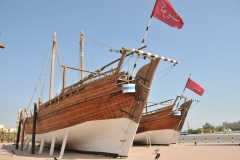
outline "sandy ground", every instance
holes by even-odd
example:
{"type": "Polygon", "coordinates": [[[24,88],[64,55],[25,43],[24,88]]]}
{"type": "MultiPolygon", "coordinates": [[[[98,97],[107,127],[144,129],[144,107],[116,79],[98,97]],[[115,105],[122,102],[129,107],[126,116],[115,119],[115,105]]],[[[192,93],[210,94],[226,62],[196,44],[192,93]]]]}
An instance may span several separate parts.
{"type": "MultiPolygon", "coordinates": [[[[129,154],[128,158],[121,158],[126,160],[155,160],[155,155],[156,157],[155,151],[158,147],[160,155],[159,160],[240,160],[240,147],[239,143],[224,143],[226,144],[218,143],[207,143],[209,144],[203,143],[199,144],[196,146],[192,143],[182,143],[180,144],[176,144],[168,146],[154,146],[148,147],[144,146],[140,147],[132,147],[129,154]]],[[[58,157],[56,158],[59,159],[60,150],[54,150],[54,156],[49,156],[49,149],[45,147],[42,154],[38,154],[39,150],[39,147],[36,147],[36,151],[35,154],[31,154],[31,151],[25,150],[24,151],[16,150],[14,145],[11,143],[4,143],[5,146],[3,146],[3,143],[0,143],[0,160],[36,160],[34,159],[41,160],[54,160],[54,157],[58,157]],[[12,151],[16,154],[13,156],[12,151]]],[[[97,160],[99,159],[104,160],[116,159],[116,158],[106,157],[98,155],[83,154],[72,152],[66,151],[62,159],[67,160],[80,160],[84,159],[97,160]]]]}

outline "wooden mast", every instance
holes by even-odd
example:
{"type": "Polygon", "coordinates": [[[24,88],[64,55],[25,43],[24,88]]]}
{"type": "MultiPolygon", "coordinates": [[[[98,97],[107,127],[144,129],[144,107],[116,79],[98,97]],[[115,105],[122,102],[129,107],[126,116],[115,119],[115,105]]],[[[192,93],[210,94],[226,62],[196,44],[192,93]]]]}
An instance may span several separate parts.
{"type": "Polygon", "coordinates": [[[56,32],[54,32],[53,39],[52,54],[52,59],[51,68],[50,83],[50,87],[49,100],[51,100],[53,96],[53,88],[54,74],[54,58],[56,43],[56,32]]]}
{"type": "Polygon", "coordinates": [[[84,70],[83,72],[84,68],[84,36],[83,31],[81,31],[80,38],[80,43],[79,41],[80,45],[80,53],[81,51],[80,56],[80,61],[79,68],[82,70],[80,71],[79,72],[79,80],[83,80],[84,78],[84,70]],[[80,76],[81,74],[81,78],[80,76]]]}

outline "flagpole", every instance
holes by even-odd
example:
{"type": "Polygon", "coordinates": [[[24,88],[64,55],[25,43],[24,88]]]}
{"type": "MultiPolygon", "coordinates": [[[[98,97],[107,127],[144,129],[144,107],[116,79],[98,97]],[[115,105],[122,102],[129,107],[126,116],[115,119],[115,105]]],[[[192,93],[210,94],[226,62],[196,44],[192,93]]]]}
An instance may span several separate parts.
{"type": "MultiPolygon", "coordinates": [[[[147,27],[143,38],[142,41],[141,46],[140,46],[141,48],[144,44],[145,39],[147,35],[148,30],[150,26],[152,19],[152,14],[151,14],[147,27]]],[[[137,63],[140,56],[139,54],[138,57],[136,59],[132,73],[132,77],[133,77],[135,68],[136,68],[137,63]]]]}
{"type": "Polygon", "coordinates": [[[184,88],[179,100],[176,108],[177,109],[179,105],[181,99],[186,88],[186,86],[191,75],[192,74],[190,74],[184,88]]]}
{"type": "Polygon", "coordinates": [[[150,26],[152,20],[152,16],[151,14],[149,21],[145,32],[144,37],[142,40],[141,48],[144,44],[144,42],[147,35],[148,30],[150,26]]]}

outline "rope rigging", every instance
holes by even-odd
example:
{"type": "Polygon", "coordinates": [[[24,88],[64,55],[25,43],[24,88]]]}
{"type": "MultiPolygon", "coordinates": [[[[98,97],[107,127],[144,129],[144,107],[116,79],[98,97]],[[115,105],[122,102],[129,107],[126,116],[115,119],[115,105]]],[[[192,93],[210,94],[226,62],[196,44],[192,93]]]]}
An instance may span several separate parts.
{"type": "Polygon", "coordinates": [[[49,54],[48,62],[46,68],[43,80],[42,87],[40,94],[40,96],[42,99],[43,101],[43,97],[44,85],[45,81],[48,68],[48,67],[50,63],[50,58],[51,60],[50,56],[51,58],[51,54],[49,54]]]}
{"type": "Polygon", "coordinates": [[[168,69],[168,68],[169,70],[164,75],[152,83],[152,84],[156,83],[158,81],[164,77],[174,68],[175,64],[173,66],[168,67],[167,69],[164,70],[157,73],[156,73],[157,75],[158,73],[162,72],[168,69]],[[169,69],[170,68],[170,69],[169,69]]]}
{"type": "MultiPolygon", "coordinates": [[[[43,70],[44,67],[46,62],[47,56],[49,54],[46,54],[46,55],[43,66],[42,67],[39,78],[38,79],[37,83],[32,96],[27,109],[27,112],[31,104],[36,91],[38,87],[39,82],[40,82],[43,70]]],[[[48,53],[49,53],[51,49],[50,47],[48,53]]]]}
{"type": "Polygon", "coordinates": [[[195,104],[191,107],[189,108],[191,109],[199,103],[200,102],[196,102],[196,104],[195,104]]]}
{"type": "Polygon", "coordinates": [[[95,40],[85,35],[86,39],[87,38],[94,43],[104,48],[105,49],[111,51],[109,52],[114,52],[119,53],[119,50],[114,49],[110,47],[95,40]]]}
{"type": "Polygon", "coordinates": [[[95,69],[96,71],[96,67],[91,54],[87,43],[86,41],[85,43],[87,47],[88,52],[90,56],[95,69]]]}

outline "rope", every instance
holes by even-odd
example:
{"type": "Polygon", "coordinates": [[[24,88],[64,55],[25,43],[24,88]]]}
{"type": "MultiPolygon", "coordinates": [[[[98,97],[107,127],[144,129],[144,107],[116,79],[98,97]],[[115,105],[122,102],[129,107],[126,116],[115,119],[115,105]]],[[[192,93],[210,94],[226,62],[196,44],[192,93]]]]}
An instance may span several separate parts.
{"type": "Polygon", "coordinates": [[[42,88],[40,94],[40,98],[41,96],[43,101],[43,95],[44,85],[45,81],[48,68],[51,57],[51,54],[49,54],[48,62],[47,65],[44,76],[43,81],[42,88]]]}
{"type": "Polygon", "coordinates": [[[198,104],[198,102],[190,108],[191,109],[198,104]]]}
{"type": "Polygon", "coordinates": [[[94,43],[104,48],[105,49],[111,51],[109,52],[114,52],[119,53],[119,50],[117,50],[107,46],[107,45],[101,43],[85,35],[86,39],[87,38],[94,43]]]}
{"type": "MultiPolygon", "coordinates": [[[[71,61],[75,61],[73,60],[77,58],[74,58],[74,53],[76,53],[77,48],[78,44],[77,43],[73,51],[71,57],[72,55],[71,59],[70,57],[71,61]]],[[[74,81],[73,76],[73,74],[74,73],[70,72],[71,75],[70,76],[72,80],[73,81],[74,81]]]]}
{"type": "Polygon", "coordinates": [[[163,70],[156,73],[155,74],[155,75],[160,73],[174,66],[169,66],[169,67],[163,70]]]}
{"type": "Polygon", "coordinates": [[[96,71],[96,67],[92,57],[88,46],[86,42],[85,43],[87,47],[88,52],[90,56],[95,69],[96,71]]]}
{"type": "Polygon", "coordinates": [[[58,51],[58,46],[56,42],[56,53],[58,61],[58,64],[61,75],[62,78],[63,74],[62,72],[60,59],[58,51]]]}
{"type": "Polygon", "coordinates": [[[137,81],[141,84],[143,85],[142,86],[149,90],[152,89],[147,87],[142,83],[141,82],[142,81],[137,81]]]}
{"type": "MultiPolygon", "coordinates": [[[[164,77],[172,70],[175,65],[175,63],[172,67],[171,65],[171,69],[161,77],[152,83],[153,85],[155,83],[164,77]]],[[[159,71],[159,73],[160,73],[160,72],[159,71]]]]}
{"type": "MultiPolygon", "coordinates": [[[[38,86],[39,81],[41,80],[41,76],[43,71],[43,69],[45,65],[47,57],[48,54],[46,54],[45,60],[41,70],[40,75],[38,79],[37,83],[32,96],[27,109],[28,110],[31,104],[36,91],[38,86]]],[[[49,54],[50,50],[50,48],[48,52],[49,54]]]]}
{"type": "Polygon", "coordinates": [[[131,55],[131,57],[130,55],[128,59],[122,67],[121,69],[129,62],[130,58],[132,58],[133,55],[131,55]]]}

